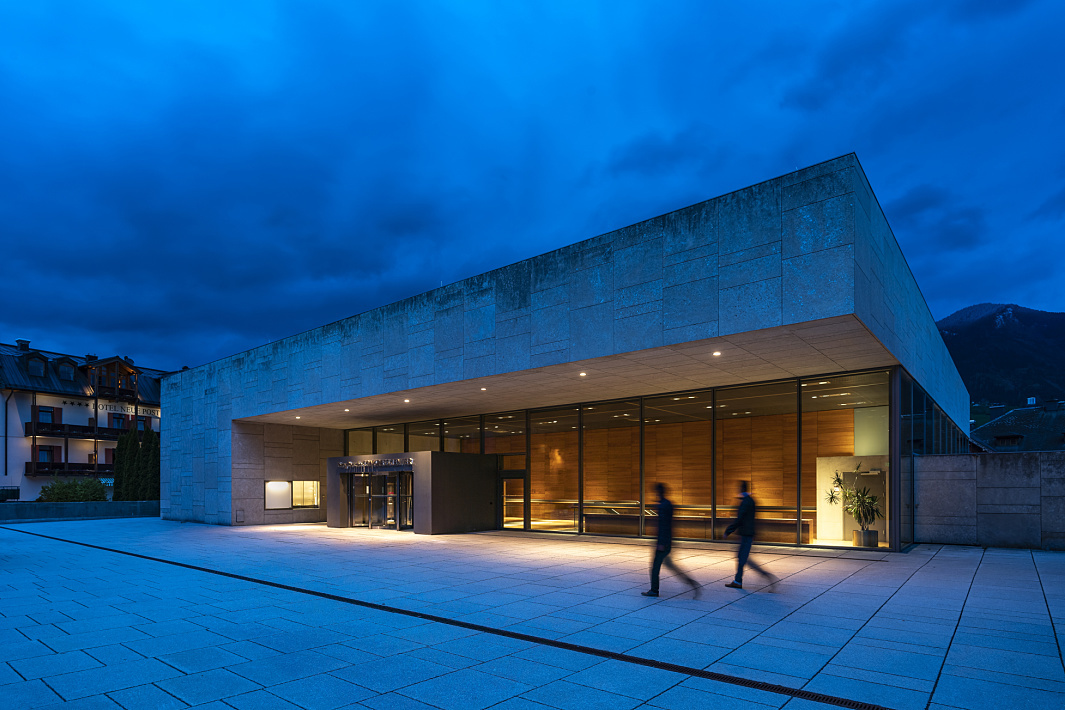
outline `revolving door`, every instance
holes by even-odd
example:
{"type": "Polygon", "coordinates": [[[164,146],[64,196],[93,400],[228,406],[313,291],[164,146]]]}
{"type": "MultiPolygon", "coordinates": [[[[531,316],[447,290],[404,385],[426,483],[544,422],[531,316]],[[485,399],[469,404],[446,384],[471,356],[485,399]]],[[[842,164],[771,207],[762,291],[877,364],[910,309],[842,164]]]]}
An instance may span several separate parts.
{"type": "MultiPolygon", "coordinates": [[[[367,514],[367,522],[361,524],[374,528],[404,530],[413,528],[413,504],[412,487],[413,475],[411,471],[377,472],[366,475],[368,494],[365,498],[367,514]]],[[[356,508],[361,502],[358,498],[352,497],[353,524],[360,524],[354,520],[356,508]]]]}
{"type": "Polygon", "coordinates": [[[370,522],[370,474],[354,473],[347,477],[349,509],[348,527],[368,527],[370,522]]]}

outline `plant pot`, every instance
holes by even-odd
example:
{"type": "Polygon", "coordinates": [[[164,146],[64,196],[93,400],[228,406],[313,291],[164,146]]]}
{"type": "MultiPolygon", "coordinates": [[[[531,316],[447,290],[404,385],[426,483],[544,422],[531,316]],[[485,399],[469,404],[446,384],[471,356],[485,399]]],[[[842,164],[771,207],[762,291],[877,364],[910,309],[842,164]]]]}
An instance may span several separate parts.
{"type": "Polygon", "coordinates": [[[854,530],[852,534],[852,541],[854,546],[865,547],[878,547],[878,531],[874,529],[864,531],[860,530],[854,530]]]}

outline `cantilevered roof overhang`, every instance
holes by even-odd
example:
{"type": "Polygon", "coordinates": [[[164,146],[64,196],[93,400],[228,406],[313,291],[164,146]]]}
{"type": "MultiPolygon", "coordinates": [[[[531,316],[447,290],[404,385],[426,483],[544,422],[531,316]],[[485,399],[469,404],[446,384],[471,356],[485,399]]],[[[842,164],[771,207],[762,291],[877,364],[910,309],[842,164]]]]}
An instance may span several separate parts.
{"type": "Polygon", "coordinates": [[[560,364],[270,413],[244,419],[248,421],[341,429],[623,398],[892,366],[899,363],[855,316],[841,316],[822,320],[560,364]]]}

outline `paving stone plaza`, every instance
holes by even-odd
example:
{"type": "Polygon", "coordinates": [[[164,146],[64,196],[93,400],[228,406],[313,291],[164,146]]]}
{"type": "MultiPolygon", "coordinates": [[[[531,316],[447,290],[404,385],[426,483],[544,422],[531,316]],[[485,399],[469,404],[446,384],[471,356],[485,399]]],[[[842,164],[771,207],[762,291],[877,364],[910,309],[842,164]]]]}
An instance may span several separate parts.
{"type": "Polygon", "coordinates": [[[755,557],[783,579],[777,594],[750,583],[741,592],[723,587],[734,570],[733,547],[722,544],[680,544],[673,555],[704,585],[700,600],[667,576],[659,599],[645,599],[649,550],[646,541],[504,533],[438,536],[314,525],[237,528],[134,519],[9,525],[0,530],[0,708],[127,708],[390,708],[541,710],[545,708],[801,708],[873,705],[895,708],[1060,708],[1065,706],[1065,675],[1059,641],[1065,619],[1065,554],[1048,552],[924,545],[905,553],[756,547],[755,557]],[[691,671],[665,671],[659,661],[691,671]],[[459,622],[430,621],[415,614],[459,622]]]}

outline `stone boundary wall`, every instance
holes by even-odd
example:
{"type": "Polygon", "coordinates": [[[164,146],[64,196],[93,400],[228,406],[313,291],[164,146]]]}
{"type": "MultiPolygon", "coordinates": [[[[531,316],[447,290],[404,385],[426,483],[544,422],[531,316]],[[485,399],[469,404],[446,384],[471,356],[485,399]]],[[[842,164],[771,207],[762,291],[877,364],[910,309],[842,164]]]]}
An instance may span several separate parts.
{"type": "Polygon", "coordinates": [[[1065,452],[1011,452],[920,456],[914,457],[915,538],[916,542],[1059,550],[1065,549],[1065,452]]]}
{"type": "Polygon", "coordinates": [[[66,520],[141,517],[160,517],[160,501],[97,501],[95,502],[68,502],[58,503],[36,502],[7,502],[0,505],[0,523],[42,522],[66,520]]]}

